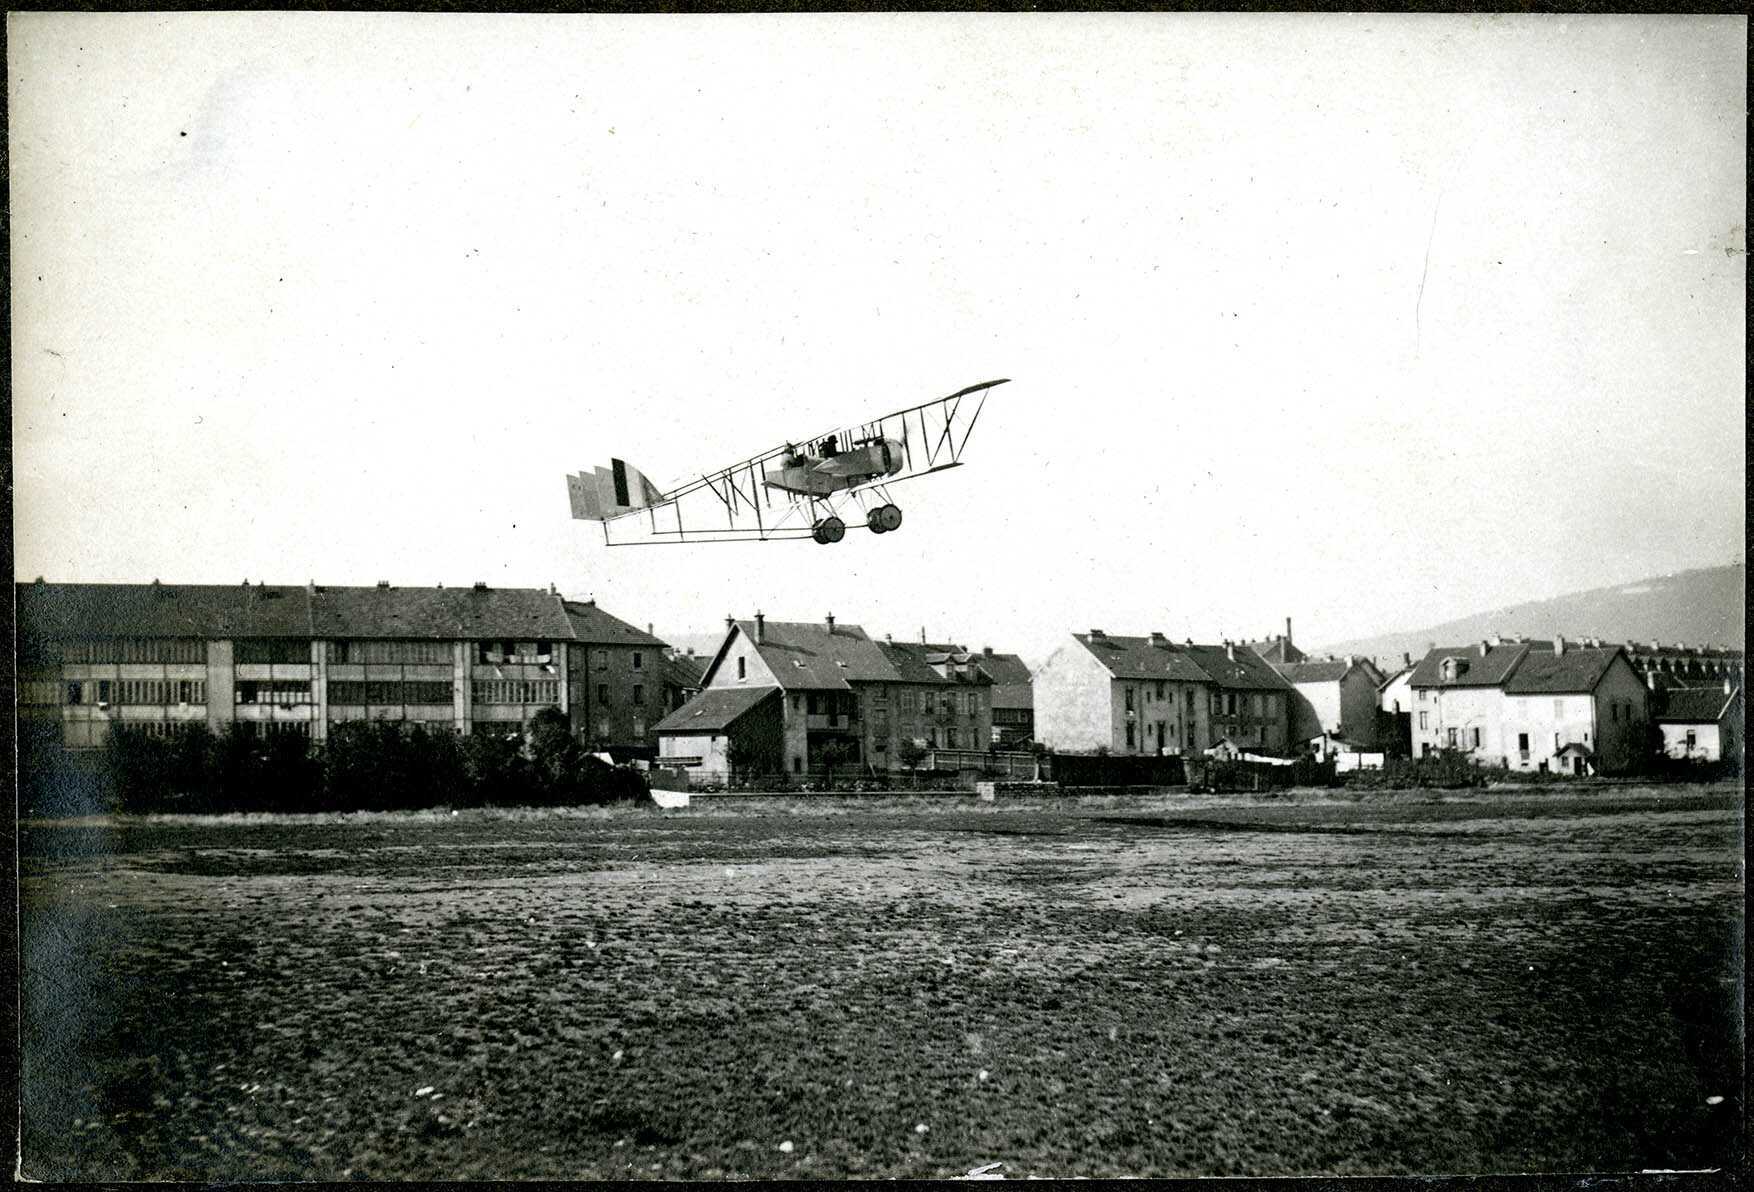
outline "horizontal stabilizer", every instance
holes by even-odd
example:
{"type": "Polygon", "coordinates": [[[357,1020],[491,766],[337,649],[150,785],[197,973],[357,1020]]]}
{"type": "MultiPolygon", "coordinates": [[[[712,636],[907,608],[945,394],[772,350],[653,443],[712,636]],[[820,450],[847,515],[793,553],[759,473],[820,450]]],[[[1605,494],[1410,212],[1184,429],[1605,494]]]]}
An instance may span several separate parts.
{"type": "Polygon", "coordinates": [[[567,476],[571,514],[574,519],[605,521],[664,502],[664,494],[635,468],[618,459],[612,459],[609,468],[598,467],[567,476]]]}

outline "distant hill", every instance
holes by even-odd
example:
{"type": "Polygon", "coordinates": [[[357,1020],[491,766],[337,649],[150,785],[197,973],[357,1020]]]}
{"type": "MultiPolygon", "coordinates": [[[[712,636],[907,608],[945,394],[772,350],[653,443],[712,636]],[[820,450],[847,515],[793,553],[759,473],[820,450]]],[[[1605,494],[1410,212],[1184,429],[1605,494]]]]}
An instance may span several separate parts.
{"type": "Polygon", "coordinates": [[[1745,565],[1739,564],[1693,570],[1498,609],[1433,626],[1342,642],[1308,652],[1312,654],[1353,654],[1376,658],[1387,671],[1398,669],[1403,652],[1418,660],[1431,642],[1441,645],[1465,644],[1497,633],[1542,638],[1558,634],[1573,638],[1592,636],[1611,642],[1655,641],[1745,649],[1745,565]]]}

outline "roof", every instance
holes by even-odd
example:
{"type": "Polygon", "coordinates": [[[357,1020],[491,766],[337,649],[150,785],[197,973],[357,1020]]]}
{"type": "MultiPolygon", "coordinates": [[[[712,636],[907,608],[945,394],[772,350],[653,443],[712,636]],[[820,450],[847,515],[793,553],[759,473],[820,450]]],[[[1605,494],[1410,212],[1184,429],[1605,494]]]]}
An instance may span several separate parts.
{"type": "Polygon", "coordinates": [[[15,585],[20,636],[43,638],[94,637],[311,638],[573,639],[573,629],[556,595],[538,588],[351,587],[253,584],[225,585],[31,583],[15,585]]]}
{"type": "Polygon", "coordinates": [[[1289,690],[1289,685],[1265,660],[1248,648],[1170,642],[1161,638],[1102,635],[1074,634],[1074,639],[1091,652],[1117,678],[1126,679],[1216,683],[1220,688],[1254,690],[1289,690]]]}
{"type": "Polygon", "coordinates": [[[1207,682],[1212,679],[1193,659],[1188,646],[1170,643],[1154,645],[1151,638],[1104,635],[1074,634],[1074,639],[1100,661],[1114,677],[1123,679],[1207,682]]]}
{"type": "Polygon", "coordinates": [[[673,686],[688,688],[701,688],[704,677],[706,659],[692,655],[666,655],[664,662],[664,681],[673,686]]]}
{"type": "Polygon", "coordinates": [[[1032,683],[1031,672],[1018,654],[984,653],[975,656],[975,660],[996,686],[1020,685],[1026,686],[1032,683]]]}
{"type": "Polygon", "coordinates": [[[1276,670],[1257,654],[1246,648],[1229,649],[1225,646],[1197,645],[1181,647],[1220,688],[1243,690],[1290,690],[1290,685],[1276,670]]]}
{"type": "Polygon", "coordinates": [[[1396,671],[1382,680],[1378,687],[1379,693],[1398,680],[1405,676],[1409,676],[1416,668],[1412,666],[1406,666],[1396,671]]]}
{"type": "Polygon", "coordinates": [[[1294,684],[1339,681],[1354,668],[1354,664],[1346,661],[1323,661],[1319,662],[1285,663],[1274,664],[1274,668],[1283,678],[1294,684]]]}
{"type": "Polygon", "coordinates": [[[1483,687],[1500,686],[1531,647],[1531,643],[1504,642],[1498,645],[1488,645],[1483,656],[1479,646],[1438,647],[1431,650],[1415,665],[1410,684],[1414,687],[1483,687]],[[1467,664],[1455,679],[1442,678],[1442,660],[1454,657],[1467,664]]]}
{"type": "Polygon", "coordinates": [[[1551,694],[1592,692],[1599,684],[1616,657],[1624,655],[1620,646],[1589,647],[1566,646],[1562,654],[1554,654],[1549,643],[1534,643],[1504,685],[1507,694],[1551,694]]]}
{"type": "Polygon", "coordinates": [[[771,686],[756,687],[735,687],[706,689],[657,723],[653,731],[664,734],[715,733],[724,731],[739,719],[769,698],[778,696],[779,688],[771,686]]]}
{"type": "Polygon", "coordinates": [[[657,637],[611,615],[596,606],[595,601],[580,601],[564,600],[562,604],[576,640],[592,644],[613,645],[643,645],[664,648],[667,644],[657,637]]]}
{"type": "Polygon", "coordinates": [[[325,638],[482,638],[568,640],[574,635],[557,596],[540,588],[348,587],[315,586],[311,600],[311,622],[307,636],[325,638]]]}
{"type": "Polygon", "coordinates": [[[146,584],[31,583],[15,585],[18,635],[28,638],[103,637],[280,637],[307,638],[311,637],[309,593],[304,585],[166,585],[155,582],[146,584]]]}
{"type": "Polygon", "coordinates": [[[1244,643],[1269,663],[1299,663],[1307,660],[1307,655],[1283,635],[1278,635],[1273,638],[1244,643]]]}
{"type": "Polygon", "coordinates": [[[977,669],[971,674],[958,674],[954,666],[966,666],[979,658],[956,646],[931,643],[904,643],[887,641],[876,643],[884,658],[895,671],[890,681],[947,685],[987,684],[992,680],[982,671],[977,669]],[[947,665],[948,674],[940,673],[936,665],[947,665]]]}
{"type": "Polygon", "coordinates": [[[790,690],[848,690],[852,681],[894,681],[897,673],[880,648],[858,625],[837,624],[831,632],[823,622],[792,623],[764,620],[761,642],[757,643],[754,621],[737,621],[736,627],[753,645],[781,687],[790,690]]]}
{"type": "Polygon", "coordinates": [[[1722,685],[1713,687],[1677,688],[1667,689],[1660,698],[1661,706],[1654,717],[1658,722],[1686,723],[1717,723],[1727,714],[1740,691],[1724,692],[1722,685]]]}

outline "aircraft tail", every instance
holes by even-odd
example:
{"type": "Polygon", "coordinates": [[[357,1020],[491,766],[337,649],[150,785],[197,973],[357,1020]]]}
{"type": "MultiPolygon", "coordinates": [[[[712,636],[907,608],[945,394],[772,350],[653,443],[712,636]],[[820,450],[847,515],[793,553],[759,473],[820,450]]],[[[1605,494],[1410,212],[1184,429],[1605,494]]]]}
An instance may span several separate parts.
{"type": "Polygon", "coordinates": [[[566,476],[573,519],[605,521],[663,502],[664,494],[640,472],[620,459],[612,459],[610,468],[599,467],[566,476]]]}

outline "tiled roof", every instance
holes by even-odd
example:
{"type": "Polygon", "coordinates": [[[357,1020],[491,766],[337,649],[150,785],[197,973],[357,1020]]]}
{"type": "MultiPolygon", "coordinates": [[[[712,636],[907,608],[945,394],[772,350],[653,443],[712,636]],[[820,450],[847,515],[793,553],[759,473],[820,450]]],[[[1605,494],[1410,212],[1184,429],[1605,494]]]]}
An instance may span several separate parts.
{"type": "Polygon", "coordinates": [[[1027,686],[1032,683],[1032,676],[1027,666],[1017,654],[987,653],[976,655],[975,661],[992,680],[995,685],[1004,686],[1020,685],[1027,686]]]}
{"type": "Polygon", "coordinates": [[[1562,654],[1555,655],[1548,643],[1534,643],[1504,684],[1506,694],[1542,694],[1585,693],[1593,691],[1600,682],[1616,656],[1622,653],[1619,646],[1585,647],[1567,645],[1562,654]]]}
{"type": "Polygon", "coordinates": [[[1481,687],[1501,685],[1531,647],[1532,643],[1507,642],[1494,646],[1489,645],[1483,656],[1478,646],[1441,647],[1432,649],[1415,665],[1410,684],[1414,687],[1481,687]],[[1441,664],[1444,658],[1456,657],[1466,666],[1454,680],[1442,678],[1441,664]]]}
{"type": "MultiPolygon", "coordinates": [[[[754,647],[782,687],[791,690],[848,690],[851,681],[896,681],[896,671],[878,647],[858,625],[837,624],[831,634],[823,622],[794,623],[765,620],[761,642],[754,647]]],[[[739,620],[737,627],[752,644],[756,642],[755,622],[739,620]]]]}
{"type": "Polygon", "coordinates": [[[701,688],[704,675],[706,660],[698,656],[676,655],[665,657],[664,665],[666,682],[673,686],[688,688],[701,688]]]}
{"type": "Polygon", "coordinates": [[[1274,638],[1244,643],[1271,664],[1288,663],[1299,663],[1307,660],[1307,655],[1282,635],[1274,638]]]}
{"type": "Polygon", "coordinates": [[[1265,660],[1246,647],[1238,647],[1232,650],[1222,646],[1197,644],[1191,647],[1182,647],[1220,688],[1240,690],[1290,690],[1290,685],[1265,660]]]}
{"type": "Polygon", "coordinates": [[[311,636],[326,638],[444,638],[457,639],[570,640],[573,631],[557,596],[545,590],[517,588],[339,587],[317,585],[311,600],[312,617],[311,636]]]}
{"type": "Polygon", "coordinates": [[[953,670],[947,675],[939,673],[934,664],[956,663],[963,666],[977,659],[959,647],[928,643],[881,642],[877,644],[883,656],[896,672],[892,681],[946,685],[988,684],[990,680],[984,672],[977,670],[972,674],[958,674],[953,670]]]}
{"type": "Polygon", "coordinates": [[[351,587],[292,585],[62,584],[16,584],[19,634],[39,637],[376,638],[572,640],[573,630],[557,596],[540,589],[503,588],[351,587]]]}
{"type": "Polygon", "coordinates": [[[708,688],[657,723],[654,731],[661,734],[704,733],[721,732],[769,698],[778,696],[780,690],[773,686],[708,688]]]}
{"type": "Polygon", "coordinates": [[[662,648],[666,645],[661,639],[611,615],[596,606],[595,601],[580,601],[564,600],[563,606],[576,640],[592,644],[613,645],[644,645],[662,648]]]}
{"type": "Polygon", "coordinates": [[[1379,692],[1385,689],[1396,681],[1404,676],[1410,675],[1415,668],[1412,666],[1407,666],[1402,668],[1387,676],[1378,684],[1378,688],[1379,692]]]}
{"type": "Polygon", "coordinates": [[[1104,635],[1097,637],[1087,634],[1074,634],[1074,639],[1100,661],[1114,677],[1124,679],[1205,682],[1211,679],[1194,659],[1188,646],[1172,643],[1165,646],[1153,646],[1150,638],[1104,635]]]}
{"type": "Polygon", "coordinates": [[[309,595],[304,585],[204,585],[73,583],[17,583],[17,633],[24,637],[262,637],[307,638],[311,636],[309,595]]]}
{"type": "Polygon", "coordinates": [[[1273,664],[1276,672],[1293,684],[1302,683],[1331,682],[1341,680],[1352,668],[1352,664],[1344,661],[1323,661],[1321,662],[1283,663],[1273,664]]]}
{"type": "Polygon", "coordinates": [[[1659,696],[1660,706],[1655,715],[1655,720],[1682,723],[1715,723],[1721,720],[1734,700],[1737,692],[1726,693],[1720,685],[1713,687],[1681,688],[1668,689],[1659,696]]]}

